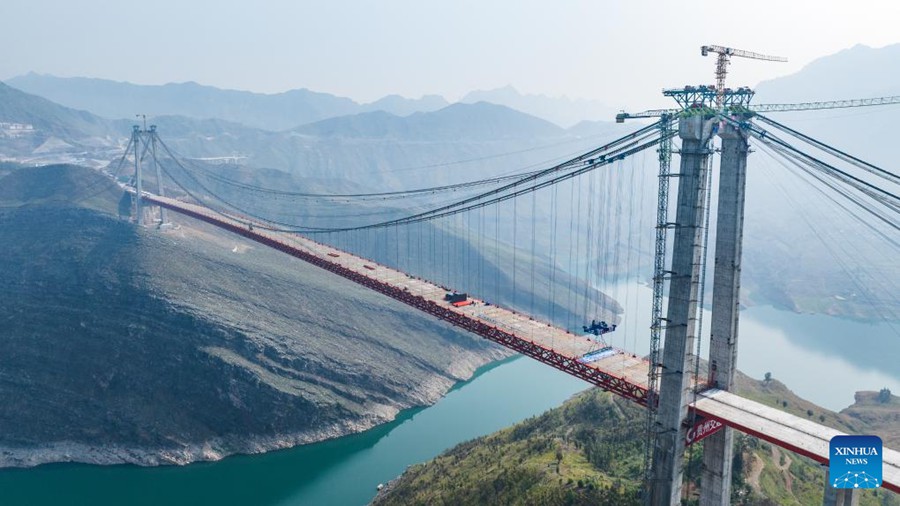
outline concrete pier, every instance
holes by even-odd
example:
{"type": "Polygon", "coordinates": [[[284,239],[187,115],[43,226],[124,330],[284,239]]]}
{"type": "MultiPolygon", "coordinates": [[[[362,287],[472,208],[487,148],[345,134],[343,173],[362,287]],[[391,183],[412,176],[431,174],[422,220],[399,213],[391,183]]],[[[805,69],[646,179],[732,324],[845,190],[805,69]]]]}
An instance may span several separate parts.
{"type": "Polygon", "coordinates": [[[860,498],[860,491],[857,489],[837,489],[832,487],[828,467],[825,467],[824,492],[823,506],[858,506],[860,498]]]}
{"type": "Polygon", "coordinates": [[[687,415],[687,403],[691,396],[691,376],[696,328],[704,212],[706,204],[706,168],[710,153],[709,143],[715,120],[697,116],[679,119],[679,136],[682,140],[680,155],[681,160],[678,178],[678,196],[675,223],[671,225],[674,231],[672,268],[665,328],[665,335],[659,393],[658,415],[655,428],[654,465],[651,487],[650,504],[654,506],[680,505],[685,445],[685,430],[683,423],[687,415]]]}
{"type": "MultiPolygon", "coordinates": [[[[718,131],[722,141],[720,166],[713,282],[709,362],[710,366],[708,381],[712,387],[727,391],[733,389],[737,356],[742,239],[743,230],[748,142],[743,132],[727,123],[718,131]]],[[[726,427],[705,440],[702,461],[700,506],[726,506],[730,503],[733,451],[733,429],[726,427]]]]}

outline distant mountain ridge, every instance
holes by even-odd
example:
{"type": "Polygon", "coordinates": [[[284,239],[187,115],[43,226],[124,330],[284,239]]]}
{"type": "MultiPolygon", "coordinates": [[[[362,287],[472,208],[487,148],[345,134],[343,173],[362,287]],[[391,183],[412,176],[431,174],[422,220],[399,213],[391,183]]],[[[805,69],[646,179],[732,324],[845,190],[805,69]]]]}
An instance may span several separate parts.
{"type": "Polygon", "coordinates": [[[49,134],[67,138],[67,140],[80,139],[92,136],[105,136],[114,132],[110,122],[97,117],[89,112],[74,109],[60,105],[42,97],[21,91],[0,82],[0,122],[12,122],[32,125],[36,128],[49,134]]]}
{"type": "Polygon", "coordinates": [[[463,139],[478,140],[489,140],[509,138],[528,138],[562,136],[566,133],[563,129],[547,121],[501,105],[481,102],[473,104],[453,104],[433,112],[419,112],[403,117],[380,111],[328,119],[296,128],[294,132],[325,137],[350,137],[415,140],[419,139],[442,140],[463,139]]]}
{"type": "Polygon", "coordinates": [[[7,80],[7,84],[26,92],[41,96],[65,106],[87,110],[106,119],[133,118],[136,114],[159,115],[178,115],[201,119],[222,119],[265,130],[280,131],[327,118],[377,110],[383,110],[400,116],[422,111],[433,111],[449,104],[440,96],[429,95],[417,100],[391,95],[370,104],[360,104],[348,98],[304,89],[296,89],[274,94],[266,94],[224,89],[199,84],[195,82],[173,83],[161,85],[141,85],[102,79],[78,77],[66,78],[31,73],[7,80]]]}
{"type": "MultiPolygon", "coordinates": [[[[900,95],[900,43],[876,49],[860,45],[815,60],[795,74],[760,83],[756,89],[755,103],[790,103],[868,98],[900,95]]],[[[900,104],[874,107],[780,113],[770,113],[774,119],[872,163],[888,168],[894,167],[893,132],[900,116],[900,104]]]]}
{"type": "Polygon", "coordinates": [[[85,165],[98,166],[106,165],[113,150],[121,154],[120,139],[126,136],[130,128],[118,127],[114,122],[100,118],[88,112],[64,107],[44,98],[30,94],[0,83],[0,160],[11,160],[29,164],[40,164],[47,160],[77,161],[85,165]]]}
{"type": "Polygon", "coordinates": [[[420,112],[429,112],[436,111],[451,104],[440,95],[425,95],[418,99],[411,99],[394,94],[392,94],[373,102],[361,105],[360,112],[383,111],[399,116],[405,116],[420,112]]]}
{"type": "MultiPolygon", "coordinates": [[[[43,97],[65,106],[88,111],[107,119],[129,119],[140,113],[150,116],[177,115],[200,119],[216,118],[270,131],[282,131],[329,118],[381,111],[403,117],[419,112],[434,112],[451,104],[445,98],[434,94],[412,99],[393,94],[370,103],[359,103],[349,98],[302,88],[271,94],[217,88],[192,82],[144,85],[95,78],[75,77],[64,78],[33,72],[7,80],[7,84],[20,90],[43,97]]],[[[617,111],[599,101],[520,93],[511,86],[489,90],[478,90],[468,93],[459,102],[468,104],[486,102],[511,108],[567,128],[583,121],[611,120],[617,111]]]]}
{"type": "Polygon", "coordinates": [[[479,90],[473,91],[464,96],[460,101],[464,103],[473,103],[483,101],[506,106],[534,116],[540,117],[566,128],[570,127],[584,121],[612,120],[617,112],[611,107],[596,100],[576,99],[549,97],[545,95],[522,94],[510,85],[500,88],[489,90],[479,90]]]}
{"type": "Polygon", "coordinates": [[[891,95],[900,95],[900,43],[880,48],[873,48],[860,44],[833,54],[816,59],[795,74],[761,82],[756,88],[757,96],[755,102],[802,102],[871,97],[891,95]]]}
{"type": "MultiPolygon", "coordinates": [[[[503,106],[488,103],[462,104],[457,103],[437,110],[400,116],[383,111],[373,111],[325,119],[284,131],[274,132],[219,118],[203,119],[180,115],[157,115],[148,117],[148,122],[157,126],[166,142],[182,155],[192,157],[246,156],[251,166],[278,168],[289,172],[302,171],[306,176],[325,177],[337,168],[348,173],[367,173],[379,178],[382,174],[370,172],[376,167],[408,167],[484,157],[494,157],[505,152],[534,151],[542,157],[572,148],[567,143],[548,151],[544,149],[574,134],[544,120],[503,106]],[[345,140],[366,141],[348,149],[345,140]]],[[[0,83],[0,121],[33,125],[34,130],[20,136],[0,135],[0,158],[25,163],[76,163],[99,167],[119,158],[136,118],[110,120],[85,111],[78,111],[0,83]]],[[[512,157],[503,160],[514,166],[532,163],[532,158],[512,157]]],[[[440,101],[423,97],[436,106],[440,101]]]]}

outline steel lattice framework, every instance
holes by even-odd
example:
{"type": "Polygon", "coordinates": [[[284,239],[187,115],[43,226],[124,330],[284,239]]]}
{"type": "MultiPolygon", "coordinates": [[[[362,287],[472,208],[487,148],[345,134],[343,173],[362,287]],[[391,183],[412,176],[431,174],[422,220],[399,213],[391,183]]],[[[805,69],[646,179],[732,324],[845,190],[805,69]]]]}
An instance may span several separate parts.
{"type": "MultiPolygon", "coordinates": [[[[661,118],[659,126],[662,141],[658,149],[659,172],[658,177],[657,220],[655,231],[655,248],[653,282],[653,291],[651,319],[651,335],[648,359],[649,363],[648,374],[648,397],[646,420],[646,433],[651,434],[655,430],[657,399],[660,379],[659,374],[661,333],[664,325],[663,306],[666,272],[665,262],[667,238],[669,180],[671,170],[673,117],[665,113],[661,118]]],[[[645,447],[644,484],[649,487],[652,477],[653,448],[649,443],[645,447]]]]}

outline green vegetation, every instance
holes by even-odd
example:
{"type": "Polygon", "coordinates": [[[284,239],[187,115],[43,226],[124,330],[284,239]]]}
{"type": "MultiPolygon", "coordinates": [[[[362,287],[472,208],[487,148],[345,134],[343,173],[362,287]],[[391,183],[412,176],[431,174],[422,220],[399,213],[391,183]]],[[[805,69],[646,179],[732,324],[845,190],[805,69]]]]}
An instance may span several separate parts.
{"type": "MultiPolygon", "coordinates": [[[[527,504],[558,505],[581,504],[638,504],[643,453],[643,411],[629,402],[592,388],[576,396],[560,407],[494,434],[461,444],[427,463],[412,466],[372,502],[376,506],[418,504],[424,505],[527,504]]],[[[820,464],[740,433],[736,438],[731,503],[739,506],[821,505],[824,474],[820,464]]],[[[848,431],[880,434],[888,445],[899,442],[892,431],[900,412],[900,399],[893,397],[886,403],[880,403],[878,392],[860,393],[854,406],[840,413],[831,412],[797,397],[779,382],[773,379],[757,381],[739,374],[739,392],[771,406],[788,406],[788,411],[801,416],[814,411],[827,424],[848,431]]],[[[689,449],[686,456],[685,505],[697,504],[702,442],[689,449]]],[[[900,498],[894,494],[881,490],[863,492],[860,506],[900,506],[900,498]]]]}
{"type": "Polygon", "coordinates": [[[428,463],[412,466],[398,483],[391,486],[391,492],[376,499],[377,505],[400,504],[521,504],[622,505],[639,504],[638,490],[641,461],[640,409],[595,389],[581,394],[558,408],[492,435],[464,443],[428,463]]]}

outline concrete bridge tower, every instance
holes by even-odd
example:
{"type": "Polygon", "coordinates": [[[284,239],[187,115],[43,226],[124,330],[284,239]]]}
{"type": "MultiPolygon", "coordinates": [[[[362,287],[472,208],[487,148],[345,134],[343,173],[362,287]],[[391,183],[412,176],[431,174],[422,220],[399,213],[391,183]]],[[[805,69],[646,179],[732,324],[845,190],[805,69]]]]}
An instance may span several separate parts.
{"type": "Polygon", "coordinates": [[[669,225],[674,231],[672,260],[669,288],[669,299],[665,322],[665,340],[660,377],[659,400],[654,430],[653,467],[650,488],[650,504],[654,506],[680,505],[685,447],[685,421],[692,389],[693,352],[697,329],[697,317],[704,219],[705,215],[708,158],[711,154],[710,143],[717,121],[712,115],[698,114],[679,118],[678,134],[681,139],[680,164],[675,222],[669,225]]]}

